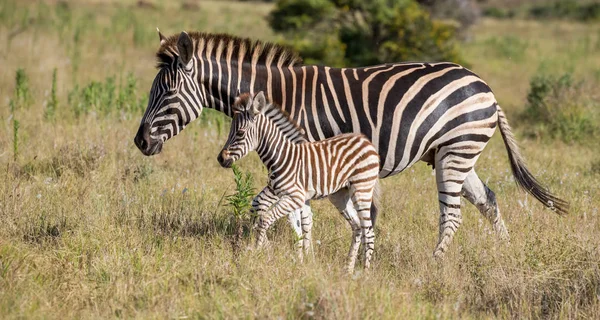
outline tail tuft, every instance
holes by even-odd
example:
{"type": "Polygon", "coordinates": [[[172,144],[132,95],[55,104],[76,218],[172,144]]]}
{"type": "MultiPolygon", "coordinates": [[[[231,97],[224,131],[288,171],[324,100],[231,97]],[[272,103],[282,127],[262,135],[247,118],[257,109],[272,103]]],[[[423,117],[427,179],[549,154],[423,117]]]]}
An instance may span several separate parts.
{"type": "Polygon", "coordinates": [[[508,123],[505,115],[499,105],[497,105],[498,115],[498,120],[499,128],[507,150],[513,174],[517,182],[517,184],[537,199],[543,204],[550,209],[561,215],[568,213],[570,203],[559,198],[548,191],[540,184],[526,167],[525,162],[520,153],[518,145],[510,127],[508,123]]]}

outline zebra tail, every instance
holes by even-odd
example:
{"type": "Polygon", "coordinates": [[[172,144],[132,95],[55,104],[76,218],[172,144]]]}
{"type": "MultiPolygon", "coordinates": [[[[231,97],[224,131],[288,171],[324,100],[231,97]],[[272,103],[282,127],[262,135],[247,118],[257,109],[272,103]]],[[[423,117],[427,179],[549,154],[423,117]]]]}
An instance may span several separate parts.
{"type": "Polygon", "coordinates": [[[374,188],[373,192],[371,208],[370,215],[373,228],[375,224],[377,218],[378,212],[381,207],[381,196],[382,192],[381,187],[378,179],[377,178],[374,188]]]}
{"type": "Polygon", "coordinates": [[[525,162],[521,154],[516,140],[512,132],[505,115],[502,109],[497,104],[498,120],[499,128],[507,150],[513,174],[519,186],[524,189],[547,207],[560,215],[568,213],[569,206],[569,202],[559,198],[548,191],[537,180],[526,167],[525,162]]]}

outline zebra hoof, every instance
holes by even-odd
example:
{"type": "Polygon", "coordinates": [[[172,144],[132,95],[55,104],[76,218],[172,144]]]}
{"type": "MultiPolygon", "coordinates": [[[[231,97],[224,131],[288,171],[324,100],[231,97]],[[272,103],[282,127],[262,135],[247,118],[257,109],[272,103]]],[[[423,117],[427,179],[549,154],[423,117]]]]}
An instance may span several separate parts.
{"type": "Polygon", "coordinates": [[[438,249],[434,251],[433,256],[436,261],[440,261],[444,259],[445,254],[443,250],[439,249],[438,249]]]}

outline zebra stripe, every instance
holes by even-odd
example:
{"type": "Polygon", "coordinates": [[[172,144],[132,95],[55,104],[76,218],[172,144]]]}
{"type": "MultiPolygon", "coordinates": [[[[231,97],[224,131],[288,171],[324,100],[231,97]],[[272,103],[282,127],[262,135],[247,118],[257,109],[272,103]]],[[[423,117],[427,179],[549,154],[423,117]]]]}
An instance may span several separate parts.
{"type": "Polygon", "coordinates": [[[265,94],[261,91],[255,96],[244,94],[237,99],[233,109],[234,115],[228,139],[217,160],[223,167],[228,167],[255,149],[270,172],[268,185],[265,192],[256,197],[256,207],[263,211],[259,216],[257,246],[262,246],[266,238],[266,232],[270,225],[283,216],[302,208],[305,201],[335,194],[332,201],[342,208],[340,211],[352,227],[353,237],[346,267],[349,272],[353,271],[361,239],[365,247],[365,268],[369,267],[374,247],[374,234],[371,218],[371,206],[379,169],[379,157],[374,146],[363,134],[345,134],[316,142],[295,142],[289,139],[284,132],[294,128],[296,134],[302,134],[301,130],[289,119],[281,109],[266,101],[265,94]],[[353,207],[347,206],[350,200],[353,207]]]}
{"type": "MultiPolygon", "coordinates": [[[[285,110],[305,131],[308,140],[313,141],[331,137],[344,133],[362,133],[373,142],[381,158],[379,176],[383,178],[397,174],[421,160],[431,165],[436,171],[439,199],[446,198],[444,191],[453,195],[460,194],[476,206],[501,236],[507,238],[507,232],[497,206],[493,192],[481,182],[474,169],[477,159],[498,126],[504,139],[516,182],[546,206],[559,213],[567,212],[569,204],[547,191],[527,169],[507,122],[489,86],[471,71],[459,65],[445,62],[437,63],[416,62],[408,63],[392,63],[362,68],[332,68],[324,66],[301,66],[296,55],[279,46],[220,34],[183,33],[167,38],[160,35],[161,46],[157,54],[160,69],[151,92],[152,97],[135,140],[139,148],[148,155],[160,152],[160,147],[154,146],[179,133],[188,122],[188,118],[181,116],[183,109],[189,114],[199,115],[203,107],[214,108],[232,116],[232,108],[238,92],[267,92],[267,98],[285,110]],[[189,58],[197,76],[182,77],[189,87],[199,86],[197,98],[187,103],[160,98],[159,95],[168,95],[172,85],[162,76],[164,72],[172,74],[187,64],[189,58]],[[155,119],[156,109],[178,109],[167,121],[155,119]],[[150,139],[148,131],[165,133],[157,140],[150,139]],[[205,43],[221,52],[227,52],[231,59],[215,53],[205,43]],[[466,158],[461,154],[468,148],[470,155],[466,158]],[[173,127],[177,120],[181,122],[180,128],[173,127]],[[177,63],[183,57],[186,63],[177,63]]],[[[460,217],[460,208],[454,208],[459,199],[455,196],[440,206],[440,236],[435,253],[440,257],[461,221],[456,219],[455,227],[444,234],[449,215],[460,217]]]]}

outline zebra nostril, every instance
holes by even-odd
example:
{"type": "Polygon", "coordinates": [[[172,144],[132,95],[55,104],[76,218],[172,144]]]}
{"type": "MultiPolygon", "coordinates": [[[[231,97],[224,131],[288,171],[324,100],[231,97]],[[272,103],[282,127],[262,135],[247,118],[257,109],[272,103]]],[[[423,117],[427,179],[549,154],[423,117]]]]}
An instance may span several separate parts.
{"type": "Polygon", "coordinates": [[[140,147],[145,150],[147,148],[148,144],[146,140],[142,139],[140,143],[140,147]]]}

